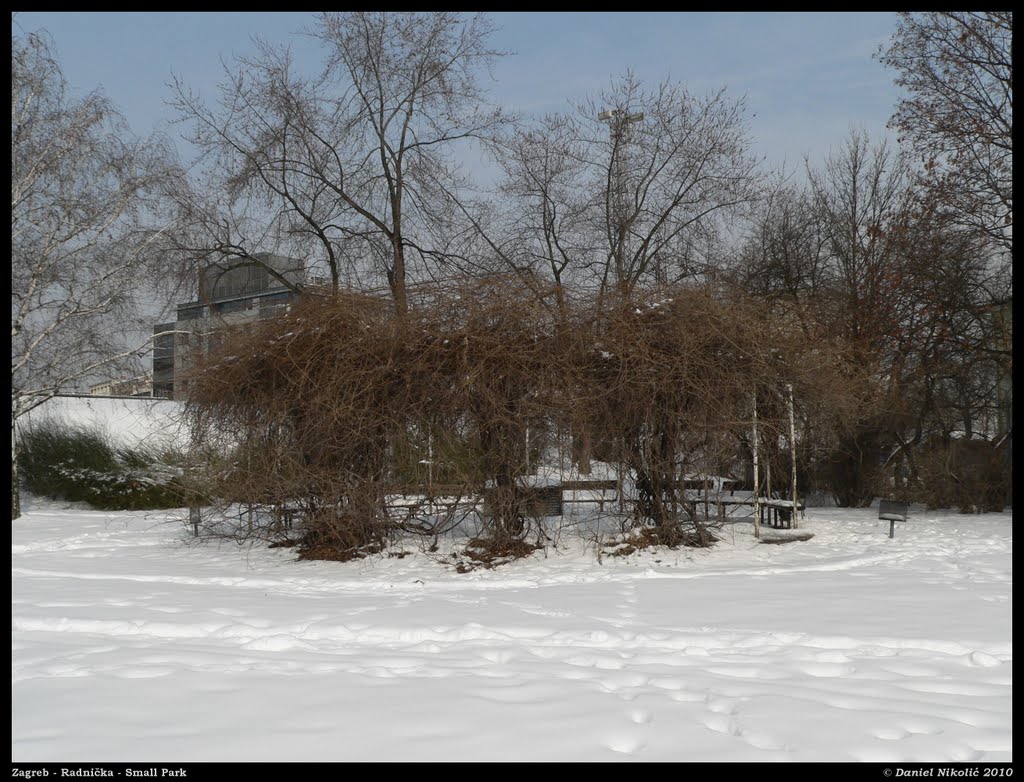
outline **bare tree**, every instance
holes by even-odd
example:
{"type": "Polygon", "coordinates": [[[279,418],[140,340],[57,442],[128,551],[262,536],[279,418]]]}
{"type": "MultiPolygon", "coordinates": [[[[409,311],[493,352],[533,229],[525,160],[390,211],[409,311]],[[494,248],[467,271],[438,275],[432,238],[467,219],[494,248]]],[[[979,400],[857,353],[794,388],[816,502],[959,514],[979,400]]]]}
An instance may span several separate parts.
{"type": "Polygon", "coordinates": [[[897,71],[896,84],[911,93],[901,101],[890,123],[925,161],[933,186],[963,223],[980,230],[1008,251],[1012,244],[1012,11],[998,12],[944,12],[904,13],[890,44],[879,51],[880,61],[897,71]]]}
{"type": "Polygon", "coordinates": [[[901,288],[904,238],[914,202],[911,171],[905,156],[893,152],[885,142],[873,145],[865,132],[853,130],[839,151],[829,156],[820,171],[807,166],[818,219],[826,226],[828,260],[838,298],[837,322],[847,339],[867,356],[877,354],[893,331],[891,327],[907,304],[905,293],[901,288]]]}
{"type": "Polygon", "coordinates": [[[696,274],[704,265],[703,249],[714,240],[720,217],[755,198],[755,159],[749,155],[742,100],[730,100],[723,91],[704,97],[695,96],[679,84],[666,81],[647,91],[633,73],[626,73],[607,90],[580,103],[573,114],[548,116],[531,128],[518,131],[499,152],[506,176],[502,192],[513,200],[505,206],[517,231],[519,253],[505,256],[510,265],[530,264],[543,267],[561,289],[564,282],[588,283],[604,291],[630,296],[639,285],[671,283],[696,274]]]}
{"type": "Polygon", "coordinates": [[[325,263],[333,286],[338,288],[349,263],[369,264],[386,278],[398,313],[406,313],[410,266],[428,267],[450,261],[450,247],[439,245],[431,225],[450,217],[443,194],[457,193],[464,183],[454,155],[457,145],[484,135],[503,120],[500,112],[487,110],[479,75],[500,54],[487,45],[493,26],[483,15],[466,19],[454,13],[378,13],[346,12],[323,14],[311,35],[327,47],[324,71],[315,79],[297,74],[289,51],[258,42],[252,55],[240,59],[237,70],[228,72],[218,108],[210,108],[178,82],[175,105],[193,127],[192,141],[201,149],[235,216],[202,221],[207,249],[251,262],[255,237],[278,246],[260,248],[278,252],[284,240],[325,263]]]}
{"type": "Polygon", "coordinates": [[[817,217],[825,227],[827,261],[830,279],[826,307],[819,306],[818,318],[824,336],[842,341],[850,350],[851,370],[862,378],[859,413],[846,421],[845,434],[832,455],[831,482],[838,504],[858,506],[870,502],[876,492],[875,477],[879,457],[902,421],[905,398],[900,393],[900,376],[893,366],[901,358],[896,348],[900,326],[912,318],[916,303],[906,268],[905,243],[910,227],[916,193],[908,160],[883,142],[873,145],[865,132],[852,130],[843,147],[828,157],[821,169],[807,168],[817,217]]]}
{"type": "Polygon", "coordinates": [[[12,38],[12,375],[12,519],[19,516],[16,425],[21,417],[47,400],[103,372],[115,371],[146,353],[145,336],[134,342],[130,334],[151,331],[132,323],[139,310],[146,280],[154,278],[157,265],[149,252],[158,233],[150,227],[159,207],[148,198],[166,172],[161,143],[133,139],[113,106],[98,93],[73,98],[46,33],[13,33],[12,38]]]}
{"type": "Polygon", "coordinates": [[[828,254],[829,235],[826,222],[820,219],[812,194],[809,189],[782,184],[756,205],[751,234],[742,241],[736,262],[729,265],[735,267],[735,274],[744,289],[771,302],[784,299],[793,304],[792,313],[804,326],[805,332],[813,331],[813,312],[829,298],[834,278],[828,254]]]}
{"type": "Polygon", "coordinates": [[[566,286],[584,281],[585,276],[595,276],[594,258],[601,245],[601,238],[593,229],[593,213],[599,202],[599,193],[589,180],[577,124],[573,119],[559,114],[542,117],[534,127],[519,127],[502,146],[499,155],[506,176],[499,189],[506,202],[502,205],[505,218],[503,234],[507,241],[496,251],[515,270],[528,268],[548,277],[554,282],[560,318],[564,321],[567,311],[566,286]]]}
{"type": "Polygon", "coordinates": [[[936,436],[947,441],[953,433],[971,438],[996,417],[1000,363],[1009,357],[997,339],[998,322],[993,317],[991,304],[1006,282],[988,262],[984,238],[959,226],[948,210],[934,202],[934,192],[923,192],[905,155],[896,154],[884,144],[872,145],[864,133],[852,132],[844,147],[819,169],[809,168],[810,190],[803,194],[782,190],[766,203],[757,228],[742,253],[747,265],[741,276],[747,289],[769,296],[785,316],[799,320],[808,336],[846,345],[850,377],[859,378],[859,409],[845,418],[845,434],[831,449],[830,483],[840,504],[863,504],[888,488],[893,469],[904,462],[915,473],[915,453],[936,436]]]}
{"type": "MultiPolygon", "coordinates": [[[[495,209],[501,216],[495,232],[473,220],[492,252],[509,269],[552,281],[559,322],[565,325],[571,290],[585,298],[587,292],[629,299],[645,286],[677,282],[703,270],[702,250],[715,236],[719,218],[756,197],[755,160],[748,154],[742,102],[727,99],[723,92],[702,98],[689,94],[682,85],[665,81],[649,92],[632,73],[626,73],[606,91],[579,104],[572,113],[547,115],[531,124],[518,127],[494,146],[505,175],[499,190],[502,199],[495,209]]],[[[573,425],[574,459],[583,473],[589,473],[589,429],[577,420],[573,425]]]]}
{"type": "MultiPolygon", "coordinates": [[[[905,286],[914,303],[893,336],[893,376],[898,377],[908,414],[900,431],[895,433],[897,445],[886,461],[890,465],[905,464],[910,478],[917,484],[919,460],[940,446],[949,457],[957,451],[955,441],[988,440],[994,443],[1000,435],[1001,382],[1010,376],[1011,350],[1004,340],[1003,306],[992,306],[1009,286],[1000,268],[991,266],[985,238],[956,224],[945,211],[928,209],[925,203],[915,213],[913,229],[904,239],[905,286]]],[[[919,487],[925,493],[920,499],[933,499],[942,492],[934,476],[919,487]]]]}
{"type": "Polygon", "coordinates": [[[702,265],[697,250],[713,232],[717,218],[754,198],[756,161],[749,153],[742,100],[729,99],[723,90],[705,97],[694,96],[678,83],[664,82],[647,92],[632,73],[627,73],[606,91],[579,106],[588,163],[596,177],[595,188],[601,195],[600,226],[605,237],[603,283],[627,295],[642,281],[666,283],[694,275],[702,265]]]}

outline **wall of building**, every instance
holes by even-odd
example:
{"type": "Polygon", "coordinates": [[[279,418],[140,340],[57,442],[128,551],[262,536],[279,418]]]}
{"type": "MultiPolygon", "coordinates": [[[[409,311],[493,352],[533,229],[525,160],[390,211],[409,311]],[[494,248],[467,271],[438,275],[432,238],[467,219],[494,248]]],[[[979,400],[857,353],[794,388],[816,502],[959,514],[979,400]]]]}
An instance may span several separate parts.
{"type": "Polygon", "coordinates": [[[227,326],[268,318],[282,311],[298,294],[268,269],[273,270],[292,285],[301,286],[305,276],[304,263],[297,259],[266,253],[253,255],[260,262],[235,266],[229,263],[210,265],[201,271],[199,284],[200,300],[178,304],[176,322],[156,326],[153,333],[173,332],[154,337],[153,368],[153,395],[164,398],[181,399],[187,392],[187,375],[198,359],[216,346],[219,331],[227,326]]]}

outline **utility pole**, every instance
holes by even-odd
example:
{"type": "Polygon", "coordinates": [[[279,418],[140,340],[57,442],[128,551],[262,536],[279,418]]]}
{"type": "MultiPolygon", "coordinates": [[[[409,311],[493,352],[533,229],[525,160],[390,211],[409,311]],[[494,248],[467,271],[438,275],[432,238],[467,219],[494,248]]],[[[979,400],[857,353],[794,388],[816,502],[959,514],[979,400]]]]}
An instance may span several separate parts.
{"type": "Polygon", "coordinates": [[[626,207],[626,186],[627,164],[625,153],[626,132],[629,125],[643,120],[644,116],[642,112],[630,112],[624,109],[612,109],[601,111],[598,115],[598,120],[609,124],[612,144],[612,157],[609,179],[608,205],[609,237],[619,287],[626,285],[625,253],[627,224],[626,207]]]}

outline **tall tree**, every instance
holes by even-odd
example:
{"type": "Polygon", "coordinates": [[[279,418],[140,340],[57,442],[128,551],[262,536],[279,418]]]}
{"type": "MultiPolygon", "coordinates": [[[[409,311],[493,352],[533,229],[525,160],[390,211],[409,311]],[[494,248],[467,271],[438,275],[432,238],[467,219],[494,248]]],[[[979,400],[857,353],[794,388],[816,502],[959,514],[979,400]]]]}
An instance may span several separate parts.
{"type": "Polygon", "coordinates": [[[907,459],[913,468],[916,448],[924,447],[932,436],[948,439],[954,433],[972,436],[992,414],[1003,353],[996,345],[990,305],[1005,282],[989,262],[983,235],[957,225],[949,210],[937,206],[920,188],[909,160],[883,143],[872,145],[864,133],[853,132],[842,149],[828,158],[822,168],[808,170],[810,192],[793,203],[791,196],[775,201],[746,252],[752,262],[745,281],[750,288],[764,290],[799,304],[793,315],[822,338],[838,340],[848,348],[850,375],[860,377],[860,412],[846,416],[845,434],[832,453],[832,486],[840,504],[863,504],[888,487],[878,469],[907,459]]]}
{"type": "Polygon", "coordinates": [[[896,83],[910,94],[901,100],[890,123],[923,159],[934,188],[963,224],[979,229],[1008,251],[1012,242],[1012,11],[1000,12],[935,12],[903,14],[891,42],[879,52],[880,61],[897,71],[896,83]]]}
{"type": "Polygon", "coordinates": [[[900,329],[913,314],[916,301],[905,253],[916,194],[908,160],[882,143],[873,145],[865,132],[852,131],[841,149],[830,155],[819,169],[808,165],[809,188],[804,192],[782,189],[763,205],[758,227],[744,250],[748,265],[744,275],[747,288],[769,294],[789,318],[798,320],[807,336],[845,346],[847,378],[857,380],[857,403],[844,418],[844,430],[831,452],[832,488],[840,505],[858,505],[870,501],[876,489],[873,481],[878,455],[900,423],[900,377],[894,368],[901,356],[896,348],[900,329]]]}
{"type": "MultiPolygon", "coordinates": [[[[494,26],[482,14],[468,18],[452,13],[385,13],[344,12],[322,14],[312,35],[327,48],[322,74],[314,78],[297,73],[289,50],[258,43],[252,56],[243,57],[222,86],[220,106],[212,109],[178,83],[176,102],[182,116],[193,123],[192,140],[204,154],[214,179],[219,177],[232,216],[205,223],[208,251],[249,262],[255,250],[252,233],[240,231],[245,225],[260,226],[258,237],[276,245],[259,248],[279,252],[283,240],[325,263],[333,285],[338,288],[348,261],[369,262],[387,279],[398,313],[406,312],[411,267],[419,261],[421,268],[450,261],[449,248],[438,244],[432,226],[449,218],[445,195],[458,192],[464,184],[455,154],[458,144],[486,135],[504,119],[499,111],[487,109],[480,77],[499,53],[487,45],[494,26]]],[[[192,241],[192,252],[202,251],[201,242],[192,241]]]]}
{"type": "Polygon", "coordinates": [[[505,220],[500,230],[505,241],[494,248],[499,256],[516,270],[531,269],[554,282],[556,301],[560,317],[563,321],[567,311],[566,286],[595,274],[594,258],[601,245],[601,236],[595,234],[592,218],[599,196],[588,179],[577,124],[572,118],[552,113],[542,118],[532,126],[517,127],[500,149],[499,156],[505,175],[500,187],[503,202],[500,208],[505,220]]]}
{"type": "Polygon", "coordinates": [[[786,298],[792,301],[799,316],[827,296],[833,277],[829,262],[829,234],[826,223],[821,219],[812,192],[783,183],[771,191],[755,206],[752,230],[742,243],[737,263],[732,264],[742,285],[750,292],[771,300],[786,298]]]}
{"type": "Polygon", "coordinates": [[[723,90],[706,96],[693,95],[682,84],[665,81],[647,90],[635,75],[627,72],[602,92],[581,102],[571,114],[547,116],[531,128],[522,129],[501,148],[500,156],[506,175],[502,194],[512,197],[506,205],[520,240],[515,253],[494,246],[513,267],[528,263],[543,268],[561,289],[563,282],[590,283],[625,296],[648,284],[674,282],[697,274],[705,263],[701,251],[714,238],[722,216],[756,198],[756,161],[750,154],[742,100],[729,99],[723,90]]]}
{"type": "Polygon", "coordinates": [[[150,222],[160,207],[149,198],[166,173],[162,144],[152,138],[143,142],[131,136],[113,105],[97,92],[74,98],[46,33],[19,33],[16,23],[12,37],[12,238],[11,253],[12,375],[12,519],[20,515],[17,472],[17,424],[20,418],[59,393],[75,389],[83,382],[117,370],[147,351],[145,336],[134,342],[130,338],[140,306],[145,281],[155,277],[158,266],[150,251],[157,234],[150,222]]]}
{"type": "Polygon", "coordinates": [[[908,303],[902,286],[903,238],[914,203],[914,192],[908,159],[884,142],[872,144],[866,132],[853,130],[841,149],[829,156],[820,170],[807,167],[817,218],[826,228],[826,250],[838,307],[835,322],[844,337],[867,358],[878,356],[892,334],[892,326],[908,303]]]}
{"type": "Polygon", "coordinates": [[[666,81],[647,91],[631,72],[626,74],[608,89],[580,105],[583,144],[601,196],[598,223],[605,239],[603,283],[628,296],[640,282],[672,282],[697,273],[701,265],[699,249],[714,232],[719,218],[756,197],[755,176],[757,160],[750,154],[743,101],[727,98],[724,89],[703,97],[690,93],[683,85],[666,81]]]}

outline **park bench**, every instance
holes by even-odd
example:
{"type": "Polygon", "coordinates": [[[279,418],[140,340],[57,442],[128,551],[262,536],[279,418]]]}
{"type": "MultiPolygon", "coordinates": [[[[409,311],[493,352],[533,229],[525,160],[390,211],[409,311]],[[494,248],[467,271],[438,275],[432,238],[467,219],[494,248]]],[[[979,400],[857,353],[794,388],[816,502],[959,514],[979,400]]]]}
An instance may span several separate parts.
{"type": "MultiPolygon", "coordinates": [[[[793,500],[774,497],[759,500],[760,512],[761,516],[760,521],[762,525],[767,524],[775,528],[793,528],[793,500]]],[[[798,501],[796,505],[796,510],[802,513],[805,509],[805,504],[798,501]]]]}
{"type": "Polygon", "coordinates": [[[618,485],[616,480],[576,480],[574,481],[562,481],[560,490],[574,492],[573,502],[580,503],[599,503],[599,510],[603,512],[603,507],[606,502],[616,502],[618,485]],[[580,497],[575,494],[581,492],[593,492],[597,496],[585,497],[580,497]]]}
{"type": "Polygon", "coordinates": [[[881,520],[886,520],[890,521],[890,530],[889,537],[894,538],[894,526],[896,521],[903,522],[907,522],[909,507],[909,503],[890,500],[880,500],[878,518],[881,520]]]}
{"type": "Polygon", "coordinates": [[[466,494],[466,487],[455,484],[433,484],[428,487],[410,485],[392,486],[387,489],[385,503],[386,507],[391,510],[422,511],[432,512],[439,508],[446,512],[458,506],[476,506],[480,497],[466,494]]]}

